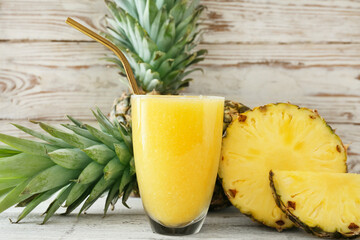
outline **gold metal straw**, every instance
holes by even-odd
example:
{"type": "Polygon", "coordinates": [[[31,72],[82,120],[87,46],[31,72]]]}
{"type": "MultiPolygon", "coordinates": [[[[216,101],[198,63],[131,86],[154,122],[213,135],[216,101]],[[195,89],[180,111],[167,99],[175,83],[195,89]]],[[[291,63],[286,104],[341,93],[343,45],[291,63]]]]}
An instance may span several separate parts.
{"type": "Polygon", "coordinates": [[[129,63],[123,53],[112,43],[81,24],[71,18],[67,18],[66,23],[95,40],[108,48],[115,53],[122,63],[124,67],[126,74],[130,84],[131,89],[134,94],[142,94],[142,92],[139,88],[137,84],[133,73],[129,63]]]}

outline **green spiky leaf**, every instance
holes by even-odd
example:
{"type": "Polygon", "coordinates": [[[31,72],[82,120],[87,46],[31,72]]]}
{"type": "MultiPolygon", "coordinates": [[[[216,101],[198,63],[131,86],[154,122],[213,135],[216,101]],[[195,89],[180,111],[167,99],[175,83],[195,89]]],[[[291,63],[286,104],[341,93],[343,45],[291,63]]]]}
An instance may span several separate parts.
{"type": "Polygon", "coordinates": [[[111,159],[115,156],[115,152],[105,145],[95,145],[82,150],[89,156],[89,157],[100,164],[105,164],[111,159]]]}
{"type": "Polygon", "coordinates": [[[92,160],[89,156],[79,149],[73,148],[75,149],[69,148],[67,149],[59,149],[49,153],[50,159],[58,165],[68,169],[82,169],[89,164],[92,160]]]}
{"type": "Polygon", "coordinates": [[[0,145],[0,158],[4,157],[8,157],[13,156],[17,154],[21,153],[21,151],[15,149],[9,146],[0,145]]]}
{"type": "Polygon", "coordinates": [[[87,184],[91,183],[96,180],[103,175],[103,173],[104,165],[102,165],[96,162],[91,162],[88,166],[87,165],[83,171],[82,171],[77,180],[77,182],[83,184],[87,184]]]}
{"type": "Polygon", "coordinates": [[[58,165],[55,165],[43,171],[35,176],[24,189],[21,195],[31,195],[43,192],[48,190],[69,184],[71,180],[74,180],[79,174],[79,170],[73,170],[64,168],[58,165]]]}
{"type": "Polygon", "coordinates": [[[55,193],[59,190],[59,188],[55,188],[51,190],[40,194],[30,202],[26,206],[25,208],[18,217],[16,223],[18,223],[24,218],[34,209],[41,203],[47,200],[48,199],[55,193]]]}
{"type": "Polygon", "coordinates": [[[36,174],[41,171],[46,169],[54,165],[54,164],[48,157],[44,157],[39,155],[35,155],[24,153],[20,153],[10,157],[1,158],[0,163],[0,178],[19,178],[30,177],[36,174]]]}
{"type": "Polygon", "coordinates": [[[42,224],[45,224],[50,218],[60,207],[65,201],[71,190],[73,186],[73,183],[68,186],[64,188],[63,189],[58,195],[56,199],[50,204],[48,208],[44,214],[45,214],[44,220],[43,220],[42,224]]]}
{"type": "Polygon", "coordinates": [[[60,138],[74,147],[82,149],[96,144],[98,143],[94,141],[79,135],[66,132],[57,128],[44,123],[39,123],[41,128],[43,129],[51,135],[57,138],[60,138]]]}
{"type": "Polygon", "coordinates": [[[47,157],[47,153],[55,150],[59,148],[58,147],[47,144],[34,141],[30,140],[23,139],[3,134],[0,133],[0,141],[16,149],[26,153],[43,156],[47,157]]]}

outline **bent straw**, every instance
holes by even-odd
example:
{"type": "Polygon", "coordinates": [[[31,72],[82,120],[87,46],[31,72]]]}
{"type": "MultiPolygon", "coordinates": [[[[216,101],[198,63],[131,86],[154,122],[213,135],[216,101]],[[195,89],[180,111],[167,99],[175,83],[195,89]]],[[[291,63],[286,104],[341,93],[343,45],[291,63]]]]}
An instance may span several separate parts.
{"type": "Polygon", "coordinates": [[[122,63],[129,81],[131,89],[134,94],[142,94],[142,92],[139,88],[137,84],[132,70],[129,63],[123,53],[112,43],[81,24],[71,18],[67,18],[66,23],[76,29],[90,37],[108,48],[115,53],[115,55],[119,58],[122,63]]]}

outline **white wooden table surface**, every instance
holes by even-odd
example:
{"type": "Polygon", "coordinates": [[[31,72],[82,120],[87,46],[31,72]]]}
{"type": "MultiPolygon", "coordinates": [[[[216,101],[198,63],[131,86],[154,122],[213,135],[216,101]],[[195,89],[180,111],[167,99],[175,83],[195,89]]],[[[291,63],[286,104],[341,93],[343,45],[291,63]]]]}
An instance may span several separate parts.
{"type": "MultiPolygon", "coordinates": [[[[100,239],[98,240],[113,239],[184,239],[184,237],[171,237],[152,233],[148,222],[142,207],[140,199],[129,199],[129,205],[133,208],[127,209],[119,203],[114,211],[109,211],[108,215],[104,218],[102,212],[104,203],[104,199],[100,199],[85,215],[81,215],[78,219],[75,213],[69,216],[54,215],[46,225],[38,225],[42,220],[41,213],[46,210],[46,203],[40,206],[19,224],[11,224],[9,218],[15,220],[19,213],[18,209],[12,208],[3,213],[0,219],[0,239],[5,240],[37,240],[41,239],[54,240],[62,240],[66,239],[77,240],[100,239]]],[[[280,233],[273,229],[266,227],[254,222],[247,217],[241,214],[237,209],[232,207],[222,211],[208,214],[206,220],[200,233],[188,236],[185,239],[249,239],[253,240],[258,239],[278,239],[282,240],[289,239],[295,240],[300,239],[316,238],[299,229],[292,229],[280,233]]]]}

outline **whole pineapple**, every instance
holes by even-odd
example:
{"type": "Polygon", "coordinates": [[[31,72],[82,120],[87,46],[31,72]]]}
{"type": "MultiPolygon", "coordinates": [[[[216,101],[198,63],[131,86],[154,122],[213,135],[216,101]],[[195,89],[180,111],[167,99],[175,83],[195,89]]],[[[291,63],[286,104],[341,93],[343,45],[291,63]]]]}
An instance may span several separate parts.
{"type": "MultiPolygon", "coordinates": [[[[189,70],[190,66],[203,60],[207,50],[194,50],[199,41],[198,19],[205,7],[199,4],[199,0],[147,0],[137,1],[133,0],[117,1],[107,0],[106,3],[111,13],[111,17],[107,17],[107,31],[104,35],[124,52],[133,70],[138,85],[148,94],[178,94],[183,88],[187,87],[192,79],[186,77],[192,72],[201,69],[197,68],[189,70]]],[[[131,109],[130,100],[131,94],[125,93],[115,100],[109,116],[112,121],[119,121],[127,126],[131,126],[131,109]]],[[[225,101],[224,130],[231,121],[233,114],[241,113],[249,108],[235,102],[225,101]]],[[[217,183],[210,209],[212,210],[224,208],[230,204],[223,192],[221,184],[217,183]]],[[[107,59],[116,64],[120,70],[120,74],[125,76],[124,68],[118,58],[112,57],[107,59]]]]}

